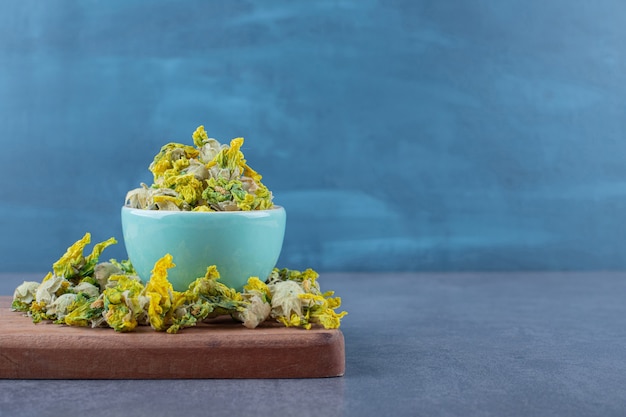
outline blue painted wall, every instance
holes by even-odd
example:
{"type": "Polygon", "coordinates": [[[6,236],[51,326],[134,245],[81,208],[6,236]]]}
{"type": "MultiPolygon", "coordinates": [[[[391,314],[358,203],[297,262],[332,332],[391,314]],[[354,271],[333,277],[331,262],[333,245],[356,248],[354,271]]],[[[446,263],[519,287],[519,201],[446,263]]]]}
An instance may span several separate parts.
{"type": "MultiPolygon", "coordinates": [[[[0,6],[0,171],[1,271],[43,271],[87,230],[95,241],[121,236],[119,213],[126,191],[152,179],[146,167],[161,145],[171,140],[190,142],[191,131],[203,123],[211,135],[224,141],[244,135],[246,157],[288,212],[288,230],[279,266],[324,270],[449,270],[626,269],[626,23],[626,5],[619,0],[581,1],[426,1],[320,0],[312,2],[274,1],[66,1],[4,0],[0,6]]],[[[122,243],[104,254],[125,259],[122,243]]]]}

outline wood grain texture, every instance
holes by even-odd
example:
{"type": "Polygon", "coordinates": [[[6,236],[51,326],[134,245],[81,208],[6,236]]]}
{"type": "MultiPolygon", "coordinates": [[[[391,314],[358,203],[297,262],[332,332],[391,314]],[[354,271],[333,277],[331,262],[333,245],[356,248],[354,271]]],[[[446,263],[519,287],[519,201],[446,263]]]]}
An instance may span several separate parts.
{"type": "Polygon", "coordinates": [[[306,378],[343,376],[345,369],[344,337],[340,330],[313,329],[309,331],[267,324],[255,329],[248,329],[228,318],[215,320],[211,323],[185,329],[174,335],[154,331],[147,327],[142,327],[131,333],[119,333],[103,328],[96,329],[71,327],[46,323],[34,324],[21,313],[10,311],[11,297],[2,296],[0,300],[0,378],[31,379],[172,379],[207,378],[306,378]]]}

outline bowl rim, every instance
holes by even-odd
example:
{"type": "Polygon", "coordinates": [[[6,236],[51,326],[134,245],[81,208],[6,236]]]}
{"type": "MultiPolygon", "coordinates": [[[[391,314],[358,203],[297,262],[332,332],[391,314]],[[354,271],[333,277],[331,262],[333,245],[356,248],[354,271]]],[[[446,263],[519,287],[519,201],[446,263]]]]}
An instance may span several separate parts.
{"type": "Polygon", "coordinates": [[[226,211],[185,211],[163,210],[152,210],[130,207],[126,205],[122,205],[122,211],[126,211],[140,216],[151,217],[180,216],[228,216],[261,217],[265,217],[274,212],[285,212],[284,206],[274,205],[272,208],[260,210],[248,210],[226,211]]]}

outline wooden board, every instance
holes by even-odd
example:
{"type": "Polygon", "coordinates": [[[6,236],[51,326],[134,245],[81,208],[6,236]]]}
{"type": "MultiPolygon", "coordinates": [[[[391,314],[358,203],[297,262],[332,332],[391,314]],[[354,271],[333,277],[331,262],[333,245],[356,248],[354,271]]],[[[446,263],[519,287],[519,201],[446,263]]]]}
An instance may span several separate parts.
{"type": "Polygon", "coordinates": [[[169,379],[192,378],[306,378],[343,376],[345,367],[344,337],[340,330],[286,328],[278,325],[265,324],[255,329],[248,329],[228,318],[182,330],[177,334],[169,334],[142,327],[131,333],[119,333],[107,328],[83,328],[44,323],[35,324],[22,313],[10,310],[11,297],[2,296],[0,300],[0,378],[29,379],[169,379]]]}

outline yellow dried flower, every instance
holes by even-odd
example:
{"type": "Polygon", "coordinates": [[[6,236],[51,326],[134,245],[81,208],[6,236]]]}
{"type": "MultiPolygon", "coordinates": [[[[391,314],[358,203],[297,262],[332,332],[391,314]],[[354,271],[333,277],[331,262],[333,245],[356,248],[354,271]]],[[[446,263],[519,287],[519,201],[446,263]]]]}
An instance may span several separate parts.
{"type": "Polygon", "coordinates": [[[64,323],[69,326],[96,327],[105,322],[103,315],[104,305],[102,298],[96,297],[89,297],[85,292],[77,295],[74,301],[68,310],[69,312],[64,318],[64,323]]]}
{"type": "Polygon", "coordinates": [[[266,300],[271,300],[271,293],[266,283],[262,282],[258,277],[250,277],[247,282],[247,284],[243,287],[245,292],[257,292],[262,295],[263,295],[266,300]]]}
{"type": "Polygon", "coordinates": [[[153,174],[155,183],[159,184],[166,175],[168,171],[174,169],[177,163],[179,167],[186,162],[180,162],[181,159],[186,160],[193,158],[199,155],[199,150],[192,146],[176,143],[168,143],[162,147],[159,153],[154,158],[153,162],[150,164],[149,169],[153,174]]]}
{"type": "Polygon", "coordinates": [[[71,278],[78,274],[80,268],[84,265],[85,261],[83,254],[85,246],[90,243],[91,237],[91,233],[86,233],[82,238],[69,247],[61,258],[53,264],[53,270],[55,275],[68,278],[71,278]]]}
{"type": "Polygon", "coordinates": [[[171,211],[176,210],[180,210],[183,205],[184,201],[182,198],[172,196],[168,195],[154,195],[152,198],[153,203],[158,206],[159,210],[169,210],[171,211]]]}
{"type": "Polygon", "coordinates": [[[213,211],[214,211],[210,206],[202,205],[201,206],[197,206],[192,209],[192,211],[208,212],[213,211]]]}
{"type": "Polygon", "coordinates": [[[152,328],[158,331],[166,330],[167,326],[167,319],[170,314],[173,300],[180,297],[180,293],[174,291],[172,285],[167,279],[167,270],[175,266],[171,254],[167,254],[156,262],[150,278],[145,287],[144,294],[149,298],[148,311],[148,319],[152,328]]]}
{"type": "Polygon", "coordinates": [[[203,189],[204,187],[203,182],[199,180],[192,174],[186,174],[167,177],[164,184],[167,187],[172,189],[178,193],[182,199],[190,205],[195,205],[196,202],[202,198],[203,189]]]}
{"type": "Polygon", "coordinates": [[[86,233],[82,238],[69,247],[64,255],[57,261],[53,265],[53,269],[54,275],[66,278],[75,282],[86,276],[93,274],[93,270],[98,261],[99,257],[104,249],[109,246],[117,243],[116,239],[112,237],[107,240],[94,245],[91,254],[86,257],[83,256],[84,248],[91,242],[91,233],[86,233]]]}
{"type": "Polygon", "coordinates": [[[112,237],[104,241],[96,244],[93,248],[91,253],[85,259],[84,264],[80,271],[80,276],[84,277],[93,275],[94,269],[98,262],[101,254],[106,248],[112,245],[117,244],[117,240],[112,237]]]}
{"type": "Polygon", "coordinates": [[[192,137],[193,141],[196,146],[200,148],[201,147],[209,140],[208,134],[207,134],[203,125],[201,125],[193,132],[192,137]]]}
{"type": "Polygon", "coordinates": [[[282,323],[288,326],[297,326],[309,329],[311,324],[320,324],[328,329],[339,328],[341,319],[348,313],[344,312],[338,313],[334,311],[341,306],[341,299],[337,297],[332,297],[333,291],[322,293],[317,282],[319,275],[316,271],[309,269],[302,271],[285,269],[274,269],[270,277],[268,287],[272,292],[272,316],[282,323]]]}
{"type": "Polygon", "coordinates": [[[103,316],[107,324],[116,331],[125,332],[133,330],[139,323],[139,319],[143,318],[145,314],[144,310],[149,301],[147,297],[143,295],[144,286],[137,277],[125,275],[113,275],[109,277],[109,286],[102,292],[103,308],[103,316]]]}

